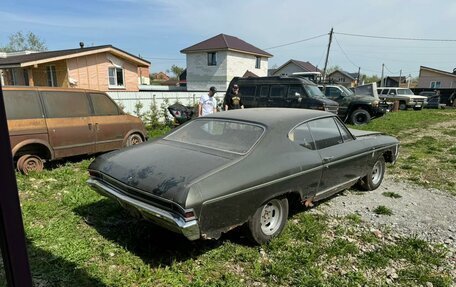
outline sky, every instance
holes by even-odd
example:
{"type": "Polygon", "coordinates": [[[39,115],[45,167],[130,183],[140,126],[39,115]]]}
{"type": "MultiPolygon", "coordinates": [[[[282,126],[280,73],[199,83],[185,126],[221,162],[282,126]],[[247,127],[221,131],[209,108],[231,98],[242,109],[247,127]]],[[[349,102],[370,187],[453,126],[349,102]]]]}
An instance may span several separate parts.
{"type": "Polygon", "coordinates": [[[337,66],[348,72],[357,72],[359,66],[363,74],[380,76],[383,63],[385,76],[398,76],[402,69],[402,75],[418,76],[420,65],[452,72],[456,65],[455,57],[456,49],[456,0],[415,0],[403,1],[384,0],[380,1],[360,0],[340,1],[274,0],[234,0],[226,1],[204,0],[94,0],[87,1],[37,0],[2,0],[0,7],[0,46],[6,45],[10,34],[20,31],[34,33],[44,40],[49,50],[78,48],[81,41],[87,46],[110,44],[135,55],[139,55],[151,62],[151,72],[167,71],[173,65],[186,67],[185,55],[179,51],[221,33],[235,36],[274,55],[269,61],[269,68],[277,67],[292,59],[307,61],[323,69],[331,27],[335,32],[329,55],[328,67],[337,66]],[[439,39],[452,41],[416,41],[383,39],[349,36],[342,33],[389,37],[439,39]],[[274,47],[322,35],[315,39],[275,48],[274,47]]]}

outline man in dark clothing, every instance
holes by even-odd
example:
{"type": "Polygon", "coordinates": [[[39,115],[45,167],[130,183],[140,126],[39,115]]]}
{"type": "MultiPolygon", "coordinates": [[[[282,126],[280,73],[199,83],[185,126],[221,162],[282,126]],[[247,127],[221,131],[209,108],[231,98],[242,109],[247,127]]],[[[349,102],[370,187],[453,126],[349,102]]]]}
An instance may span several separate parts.
{"type": "Polygon", "coordinates": [[[224,101],[224,109],[225,111],[235,109],[243,109],[244,107],[241,100],[241,96],[239,92],[239,85],[235,84],[232,89],[230,93],[226,94],[224,101]]]}

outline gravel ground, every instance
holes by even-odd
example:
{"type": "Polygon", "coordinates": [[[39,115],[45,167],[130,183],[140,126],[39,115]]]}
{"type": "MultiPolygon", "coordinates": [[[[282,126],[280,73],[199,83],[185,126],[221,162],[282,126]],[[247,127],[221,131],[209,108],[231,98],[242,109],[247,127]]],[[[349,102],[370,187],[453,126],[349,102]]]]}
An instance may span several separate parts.
{"type": "Polygon", "coordinates": [[[381,186],[376,190],[368,192],[362,192],[354,190],[346,191],[337,196],[326,201],[310,212],[322,212],[332,216],[344,216],[355,213],[361,216],[362,221],[374,228],[385,229],[400,236],[407,235],[407,236],[414,235],[432,243],[444,243],[453,253],[456,249],[456,197],[442,191],[434,189],[428,189],[406,182],[398,182],[386,177],[381,186]],[[373,210],[381,204],[392,210],[393,214],[389,216],[376,214],[373,210]],[[382,195],[383,192],[394,192],[402,196],[401,198],[392,198],[382,195]]]}

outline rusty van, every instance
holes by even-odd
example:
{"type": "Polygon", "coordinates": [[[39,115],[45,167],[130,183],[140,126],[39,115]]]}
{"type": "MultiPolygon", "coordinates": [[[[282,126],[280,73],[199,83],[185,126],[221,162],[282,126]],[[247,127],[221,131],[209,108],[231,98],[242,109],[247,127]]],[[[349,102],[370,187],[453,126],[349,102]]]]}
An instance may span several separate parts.
{"type": "Polygon", "coordinates": [[[10,87],[4,86],[3,91],[13,157],[17,168],[20,172],[41,171],[45,162],[77,155],[100,153],[140,143],[146,140],[146,132],[142,121],[138,118],[124,113],[118,106],[106,93],[98,91],[67,88],[33,87],[10,87]]]}

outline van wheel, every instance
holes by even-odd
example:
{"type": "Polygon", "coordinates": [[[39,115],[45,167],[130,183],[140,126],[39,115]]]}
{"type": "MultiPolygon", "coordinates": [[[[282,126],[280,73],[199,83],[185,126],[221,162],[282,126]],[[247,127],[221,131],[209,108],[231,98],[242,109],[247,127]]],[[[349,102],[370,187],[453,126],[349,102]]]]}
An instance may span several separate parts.
{"type": "Polygon", "coordinates": [[[248,222],[248,225],[252,239],[259,244],[263,244],[269,242],[273,238],[279,235],[285,227],[287,220],[289,207],[287,198],[283,198],[281,199],[277,198],[269,201],[263,205],[258,208],[252,217],[248,222]]]}
{"type": "Polygon", "coordinates": [[[43,161],[39,156],[35,155],[31,155],[27,154],[28,155],[23,155],[18,159],[17,164],[17,169],[22,173],[27,175],[30,172],[34,171],[38,172],[43,170],[44,166],[44,162],[43,161]]]}
{"type": "Polygon", "coordinates": [[[368,111],[367,111],[364,109],[360,108],[353,111],[350,116],[350,120],[352,124],[356,125],[360,125],[369,123],[371,119],[371,117],[368,111]]]}
{"type": "Polygon", "coordinates": [[[126,146],[130,146],[142,143],[143,141],[142,137],[140,135],[135,133],[129,136],[126,142],[126,146]]]}

